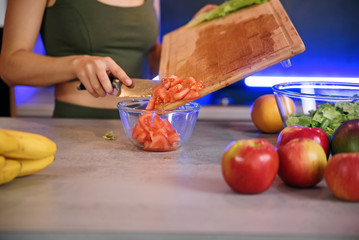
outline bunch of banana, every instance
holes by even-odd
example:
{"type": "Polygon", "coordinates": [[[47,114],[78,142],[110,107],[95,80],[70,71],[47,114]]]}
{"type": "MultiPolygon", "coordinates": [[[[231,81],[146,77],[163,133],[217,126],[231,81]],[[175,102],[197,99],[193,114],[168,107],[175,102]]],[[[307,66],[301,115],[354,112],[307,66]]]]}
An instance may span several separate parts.
{"type": "Polygon", "coordinates": [[[23,177],[37,172],[45,168],[54,161],[54,156],[57,150],[57,144],[45,136],[39,134],[27,132],[4,129],[0,129],[0,185],[9,182],[17,177],[23,177]]]}

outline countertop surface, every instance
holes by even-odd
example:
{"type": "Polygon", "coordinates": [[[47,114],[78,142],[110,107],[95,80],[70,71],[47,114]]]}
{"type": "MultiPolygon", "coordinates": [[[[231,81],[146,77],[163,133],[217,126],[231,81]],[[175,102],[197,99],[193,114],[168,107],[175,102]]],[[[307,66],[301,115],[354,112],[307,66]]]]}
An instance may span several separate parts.
{"type": "Polygon", "coordinates": [[[14,129],[42,134],[56,142],[58,147],[54,162],[47,168],[33,175],[16,179],[9,183],[0,186],[0,239],[134,239],[237,239],[241,237],[245,239],[359,239],[359,204],[340,201],[329,192],[324,180],[316,187],[308,189],[299,189],[288,187],[278,177],[267,192],[254,195],[243,195],[232,192],[224,181],[221,172],[221,158],[225,148],[233,139],[264,138],[275,144],[277,134],[263,134],[257,131],[251,122],[245,119],[236,121],[211,121],[199,120],[188,143],[176,151],[159,153],[143,151],[131,145],[125,137],[120,120],[51,119],[47,118],[0,118],[0,128],[14,129]],[[112,130],[117,138],[115,141],[106,141],[101,137],[107,132],[112,130]]]}

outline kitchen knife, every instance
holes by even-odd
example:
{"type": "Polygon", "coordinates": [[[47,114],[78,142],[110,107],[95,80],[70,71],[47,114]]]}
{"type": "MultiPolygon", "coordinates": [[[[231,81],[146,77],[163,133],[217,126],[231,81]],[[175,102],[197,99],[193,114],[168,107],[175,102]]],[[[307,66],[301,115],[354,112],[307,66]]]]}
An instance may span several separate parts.
{"type": "MultiPolygon", "coordinates": [[[[153,88],[159,85],[161,85],[161,81],[156,80],[144,79],[140,79],[132,78],[133,83],[134,87],[130,88],[123,84],[122,83],[119,79],[114,78],[110,78],[112,85],[116,91],[116,96],[119,98],[133,98],[146,97],[150,97],[152,93],[153,88]]],[[[86,89],[82,83],[76,88],[79,90],[86,90],[86,89]]]]}

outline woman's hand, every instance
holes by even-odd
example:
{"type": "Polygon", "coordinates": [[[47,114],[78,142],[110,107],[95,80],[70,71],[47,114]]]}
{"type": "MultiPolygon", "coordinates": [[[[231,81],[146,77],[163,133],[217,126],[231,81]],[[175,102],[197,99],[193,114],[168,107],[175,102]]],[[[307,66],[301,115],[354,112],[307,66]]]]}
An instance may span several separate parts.
{"type": "Polygon", "coordinates": [[[132,87],[133,83],[132,81],[120,66],[118,66],[112,58],[108,57],[91,56],[87,55],[78,56],[73,62],[74,69],[77,77],[82,83],[85,87],[89,93],[95,97],[103,97],[114,92],[109,76],[117,78],[128,87],[132,87]]]}

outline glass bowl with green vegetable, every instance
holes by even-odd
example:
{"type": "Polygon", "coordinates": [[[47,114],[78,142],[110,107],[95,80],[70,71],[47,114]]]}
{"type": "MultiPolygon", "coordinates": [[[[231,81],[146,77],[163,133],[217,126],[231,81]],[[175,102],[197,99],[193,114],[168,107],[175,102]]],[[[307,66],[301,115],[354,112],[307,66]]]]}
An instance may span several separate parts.
{"type": "Polygon", "coordinates": [[[342,122],[353,119],[359,119],[359,84],[355,83],[329,82],[310,82],[305,81],[301,82],[294,82],[277,84],[272,87],[281,116],[282,120],[284,126],[291,126],[295,125],[311,127],[317,127],[322,129],[327,133],[328,137],[331,137],[337,127],[339,127],[342,122]]]}

